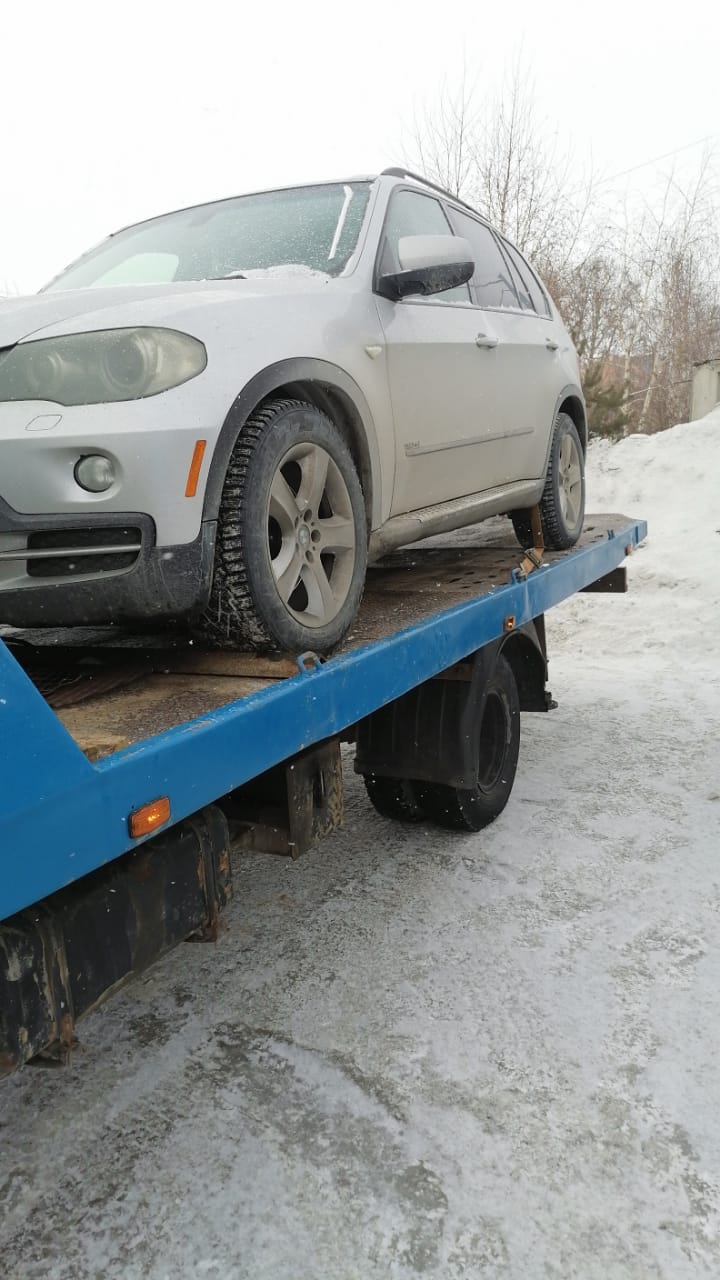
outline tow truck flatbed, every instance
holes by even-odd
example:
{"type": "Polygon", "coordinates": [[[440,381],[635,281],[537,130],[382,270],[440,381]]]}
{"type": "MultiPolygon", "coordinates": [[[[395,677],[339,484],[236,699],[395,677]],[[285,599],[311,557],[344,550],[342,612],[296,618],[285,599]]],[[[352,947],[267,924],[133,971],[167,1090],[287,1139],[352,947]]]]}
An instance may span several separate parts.
{"type": "MultiPolygon", "coordinates": [[[[506,653],[515,664],[523,710],[545,710],[537,688],[531,688],[532,646],[544,653],[543,618],[548,609],[584,589],[623,590],[621,564],[647,534],[645,522],[618,515],[588,516],[580,544],[566,552],[546,552],[539,568],[527,563],[505,523],[494,522],[465,533],[455,545],[415,546],[387,558],[369,571],[365,597],[354,630],[341,651],[323,663],[310,654],[292,658],[202,650],[173,632],[149,636],[102,630],[0,632],[0,923],[0,1001],[9,983],[18,929],[27,942],[28,910],[56,895],[41,914],[65,919],[83,885],[103,886],[147,840],[168,847],[169,832],[188,841],[188,820],[198,841],[211,840],[212,815],[198,836],[197,816],[235,796],[225,816],[239,818],[246,845],[273,848],[272,822],[250,822],[237,798],[294,761],[315,760],[305,779],[316,790],[303,844],[323,829],[316,814],[329,808],[322,769],[313,753],[374,723],[376,734],[364,734],[362,773],[388,772],[376,742],[391,729],[382,709],[406,707],[433,680],[445,688],[454,680],[480,687],[471,663],[480,655],[506,653]],[[138,813],[151,824],[139,830],[132,820],[138,813]]],[[[395,747],[397,776],[435,778],[444,785],[463,784],[463,765],[442,764],[451,753],[439,742],[437,772],[427,772],[428,729],[421,728],[422,748],[395,747]]],[[[11,1069],[39,1046],[39,1030],[26,1052],[20,1050],[12,1015],[0,1013],[0,1065],[11,1069]]],[[[221,859],[215,850],[216,901],[182,922],[197,928],[214,918],[229,888],[225,849],[221,859]]],[[[281,851],[295,853],[303,842],[292,838],[294,815],[289,813],[290,834],[281,851]]],[[[292,787],[287,806],[304,804],[292,787]]],[[[21,1007],[27,996],[11,988],[21,1007]]]]}

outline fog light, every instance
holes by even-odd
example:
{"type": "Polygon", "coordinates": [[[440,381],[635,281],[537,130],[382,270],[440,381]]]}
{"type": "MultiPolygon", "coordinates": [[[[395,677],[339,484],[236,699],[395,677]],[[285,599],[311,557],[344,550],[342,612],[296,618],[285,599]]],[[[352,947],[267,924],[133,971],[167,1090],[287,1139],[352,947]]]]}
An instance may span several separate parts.
{"type": "Polygon", "coordinates": [[[110,489],[115,481],[115,471],[112,461],[106,457],[99,455],[89,455],[80,459],[76,465],[74,471],[75,479],[79,486],[87,491],[97,493],[110,489]]]}

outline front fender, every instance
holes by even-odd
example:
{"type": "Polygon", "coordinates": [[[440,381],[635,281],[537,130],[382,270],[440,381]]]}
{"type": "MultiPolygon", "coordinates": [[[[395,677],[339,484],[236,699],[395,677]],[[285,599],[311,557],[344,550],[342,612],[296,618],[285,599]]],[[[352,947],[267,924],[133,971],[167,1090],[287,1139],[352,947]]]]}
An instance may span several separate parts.
{"type": "Polygon", "coordinates": [[[253,377],[238,394],[225,419],[215,446],[206,484],[203,520],[215,520],[218,515],[224,480],[231,455],[243,427],[257,406],[275,392],[294,384],[313,382],[323,389],[337,392],[352,408],[361,456],[365,454],[363,467],[370,479],[372,498],[371,523],[374,528],[383,521],[383,478],[390,493],[392,477],[384,476],[378,437],[373,417],[364,394],[355,380],[337,365],[307,356],[281,360],[267,367],[253,377]]]}

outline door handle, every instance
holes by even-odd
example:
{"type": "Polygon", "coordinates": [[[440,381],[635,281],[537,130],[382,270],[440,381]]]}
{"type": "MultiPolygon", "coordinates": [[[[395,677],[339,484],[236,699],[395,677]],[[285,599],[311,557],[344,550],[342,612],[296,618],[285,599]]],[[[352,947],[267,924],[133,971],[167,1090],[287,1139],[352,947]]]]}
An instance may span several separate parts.
{"type": "Polygon", "coordinates": [[[477,336],[475,340],[476,345],[481,348],[494,348],[498,345],[499,339],[495,336],[487,335],[481,332],[477,336]]]}
{"type": "Polygon", "coordinates": [[[553,352],[558,350],[559,346],[558,342],[546,337],[545,343],[547,350],[553,352]]]}

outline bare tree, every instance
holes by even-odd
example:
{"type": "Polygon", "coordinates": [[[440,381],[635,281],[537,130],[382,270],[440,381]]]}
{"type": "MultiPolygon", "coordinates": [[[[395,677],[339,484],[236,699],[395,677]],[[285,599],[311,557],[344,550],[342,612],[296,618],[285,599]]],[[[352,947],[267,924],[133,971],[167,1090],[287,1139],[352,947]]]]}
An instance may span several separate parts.
{"type": "MultiPolygon", "coordinates": [[[[614,246],[605,244],[568,265],[557,283],[554,293],[555,300],[584,360],[590,363],[609,360],[623,349],[625,336],[632,323],[637,305],[638,289],[637,280],[626,268],[622,259],[614,250],[614,246]]],[[[627,380],[627,371],[623,369],[623,379],[627,380]]]]}
{"type": "Polygon", "coordinates": [[[692,362],[720,353],[720,223],[713,193],[713,157],[706,153],[692,182],[684,184],[671,172],[657,200],[631,211],[612,209],[592,171],[583,171],[539,117],[531,84],[520,62],[515,64],[497,98],[483,100],[464,74],[455,92],[444,84],[437,105],[416,119],[410,142],[413,164],[453,193],[469,199],[539,267],[572,332],[588,375],[588,392],[612,402],[615,426],[629,414],[636,429],[650,432],[688,415],[692,362]]]}
{"type": "Polygon", "coordinates": [[[452,192],[474,202],[492,223],[552,277],[562,274],[578,247],[592,201],[593,176],[582,173],[569,153],[562,152],[556,139],[539,123],[533,88],[520,61],[509,74],[497,98],[480,99],[476,85],[469,84],[465,71],[455,93],[443,84],[437,104],[416,120],[410,141],[411,153],[424,172],[452,192]]]}
{"type": "Polygon", "coordinates": [[[648,207],[638,225],[634,241],[635,269],[643,283],[642,302],[626,342],[627,358],[645,356],[647,376],[637,393],[637,426],[640,431],[654,431],[687,414],[693,362],[720,350],[720,241],[712,192],[712,155],[704,155],[690,187],[684,188],[673,173],[667,178],[658,208],[648,207]]]}
{"type": "Polygon", "coordinates": [[[458,89],[452,91],[446,81],[442,85],[437,104],[432,110],[426,109],[420,116],[416,116],[410,139],[409,154],[406,158],[409,168],[416,168],[456,196],[466,196],[471,186],[475,161],[476,141],[479,129],[476,86],[468,85],[466,71],[464,67],[458,89]]]}

